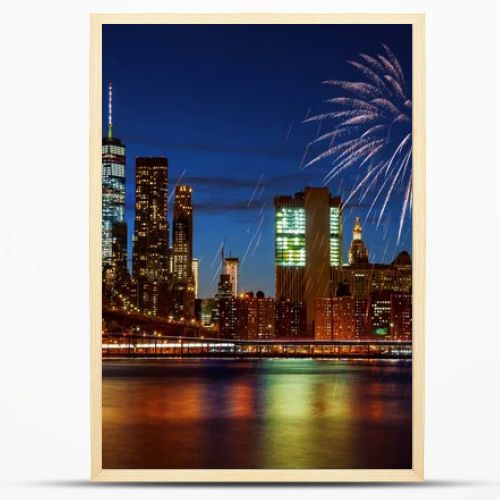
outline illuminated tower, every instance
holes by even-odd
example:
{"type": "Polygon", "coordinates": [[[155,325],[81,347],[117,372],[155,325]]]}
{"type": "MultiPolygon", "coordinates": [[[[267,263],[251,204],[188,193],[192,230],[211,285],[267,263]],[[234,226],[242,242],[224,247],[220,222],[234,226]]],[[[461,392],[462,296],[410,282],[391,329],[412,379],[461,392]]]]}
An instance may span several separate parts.
{"type": "Polygon", "coordinates": [[[192,276],[193,233],[193,228],[192,187],[184,185],[176,185],[173,214],[173,272],[175,281],[186,281],[192,276]]]}
{"type": "MultiPolygon", "coordinates": [[[[113,265],[113,246],[120,256],[125,256],[125,259],[119,258],[114,259],[115,263],[126,264],[127,258],[126,237],[119,241],[115,240],[115,245],[112,244],[114,240],[113,233],[121,235],[126,234],[125,211],[125,146],[118,138],[113,137],[112,126],[112,86],[110,81],[108,88],[108,127],[107,136],[102,138],[102,262],[103,270],[111,269],[113,265]],[[115,224],[121,225],[120,229],[114,228],[115,224]]],[[[126,272],[126,269],[119,268],[118,273],[126,272]]]]}
{"type": "Polygon", "coordinates": [[[192,270],[194,285],[194,292],[195,298],[198,298],[198,294],[199,274],[199,259],[197,258],[193,258],[192,261],[192,270]]]}
{"type": "Polygon", "coordinates": [[[155,315],[166,316],[166,286],[168,281],[169,261],[169,228],[167,216],[168,210],[168,160],[163,157],[138,157],[136,161],[136,189],[135,224],[133,242],[133,277],[134,283],[137,287],[137,305],[143,312],[155,315]]]}
{"type": "Polygon", "coordinates": [[[362,229],[359,217],[356,217],[354,226],[353,231],[353,235],[352,240],[349,251],[349,264],[363,264],[368,263],[368,252],[366,247],[362,239],[362,229]]]}
{"type": "Polygon", "coordinates": [[[173,213],[173,242],[172,246],[173,258],[172,264],[173,276],[173,286],[172,290],[173,308],[173,315],[176,317],[185,317],[190,318],[194,317],[195,282],[192,270],[193,252],[193,221],[192,188],[186,185],[176,185],[173,213]]]}
{"type": "Polygon", "coordinates": [[[239,269],[239,258],[233,257],[224,258],[223,274],[230,275],[230,279],[232,294],[235,298],[238,294],[239,269]]]}
{"type": "MultiPolygon", "coordinates": [[[[300,333],[304,335],[313,336],[316,310],[315,299],[332,295],[333,270],[342,269],[342,220],[341,199],[330,195],[328,188],[315,188],[307,187],[304,192],[296,193],[295,197],[285,196],[276,197],[274,201],[276,221],[275,262],[276,300],[289,302],[281,308],[284,312],[295,307],[298,311],[306,311],[306,331],[300,333]]],[[[277,325],[280,336],[286,331],[286,327],[277,325]]],[[[283,316],[291,316],[288,312],[283,316]]],[[[303,322],[299,319],[298,324],[303,322]]]]}

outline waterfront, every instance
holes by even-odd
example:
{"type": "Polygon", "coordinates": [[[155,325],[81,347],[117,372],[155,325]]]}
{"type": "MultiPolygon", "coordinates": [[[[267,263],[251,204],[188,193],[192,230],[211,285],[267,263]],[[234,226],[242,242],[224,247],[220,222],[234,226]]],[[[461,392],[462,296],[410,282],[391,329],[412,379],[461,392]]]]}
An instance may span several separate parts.
{"type": "Polygon", "coordinates": [[[260,360],[202,359],[117,359],[103,361],[103,468],[411,468],[411,362],[390,360],[358,360],[264,359],[260,360]]]}

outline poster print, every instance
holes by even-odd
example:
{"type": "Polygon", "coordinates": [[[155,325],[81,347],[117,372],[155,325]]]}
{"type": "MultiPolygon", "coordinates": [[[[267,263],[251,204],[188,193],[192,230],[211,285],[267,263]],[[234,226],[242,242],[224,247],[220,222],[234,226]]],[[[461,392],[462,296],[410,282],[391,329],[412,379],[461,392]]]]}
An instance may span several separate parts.
{"type": "Polygon", "coordinates": [[[102,23],[100,190],[100,345],[101,367],[100,466],[105,470],[138,470],[200,472],[253,471],[259,479],[268,471],[412,471],[414,467],[414,235],[412,216],[414,209],[414,26],[410,23],[279,23],[139,23],[102,23]]]}

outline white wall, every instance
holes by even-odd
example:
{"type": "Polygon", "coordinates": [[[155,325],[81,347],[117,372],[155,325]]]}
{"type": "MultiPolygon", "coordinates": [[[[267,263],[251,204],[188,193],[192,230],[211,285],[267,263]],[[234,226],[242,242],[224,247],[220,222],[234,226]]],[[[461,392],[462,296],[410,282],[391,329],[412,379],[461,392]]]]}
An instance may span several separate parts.
{"type": "Polygon", "coordinates": [[[499,437],[498,360],[500,353],[500,273],[498,263],[500,242],[499,141],[499,16],[494,2],[384,1],[331,1],[285,2],[290,12],[381,11],[427,12],[428,152],[427,396],[426,441],[426,474],[430,484],[403,490],[399,487],[317,488],[310,492],[299,489],[246,489],[238,492],[225,488],[166,490],[148,487],[143,490],[84,485],[89,475],[88,236],[87,172],[88,158],[88,12],[122,11],[282,11],[278,1],[227,2],[95,1],[47,1],[39,2],[12,2],[3,6],[0,33],[1,60],[0,125],[2,129],[0,201],[0,310],[1,382],[0,469],[7,498],[130,498],[134,496],[163,497],[172,493],[210,498],[251,498],[262,493],[297,499],[309,494],[324,498],[339,494],[341,498],[398,498],[403,494],[412,499],[430,494],[444,498],[498,498],[500,487],[489,482],[498,474],[499,437]],[[26,348],[17,353],[14,344],[21,339],[26,348]]]}

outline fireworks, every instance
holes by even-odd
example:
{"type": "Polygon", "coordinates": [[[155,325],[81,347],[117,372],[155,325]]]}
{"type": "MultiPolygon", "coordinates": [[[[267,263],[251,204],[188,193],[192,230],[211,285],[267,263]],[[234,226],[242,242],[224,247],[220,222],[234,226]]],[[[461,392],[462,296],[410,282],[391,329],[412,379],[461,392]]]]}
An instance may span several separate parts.
{"type": "Polygon", "coordinates": [[[383,44],[383,53],[375,57],[365,54],[360,54],[360,61],[348,61],[362,76],[361,81],[348,81],[334,80],[323,82],[337,89],[338,95],[326,101],[333,106],[331,111],[306,118],[305,122],[319,122],[318,137],[308,145],[306,153],[313,147],[327,143],[326,149],[305,164],[304,168],[326,159],[332,160],[331,168],[324,179],[325,185],[339,175],[353,169],[358,169],[359,177],[345,201],[345,205],[356,195],[361,203],[370,192],[373,197],[367,216],[374,210],[378,211],[377,227],[382,219],[388,203],[399,191],[403,192],[397,241],[399,242],[405,217],[411,212],[412,190],[411,162],[412,158],[412,137],[411,122],[412,103],[408,95],[407,83],[398,59],[387,46],[383,44]],[[323,125],[331,122],[334,124],[329,131],[320,135],[319,131],[323,125]]]}

